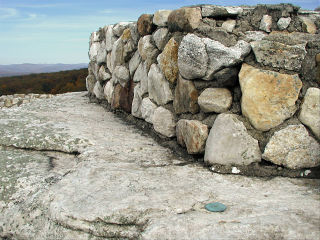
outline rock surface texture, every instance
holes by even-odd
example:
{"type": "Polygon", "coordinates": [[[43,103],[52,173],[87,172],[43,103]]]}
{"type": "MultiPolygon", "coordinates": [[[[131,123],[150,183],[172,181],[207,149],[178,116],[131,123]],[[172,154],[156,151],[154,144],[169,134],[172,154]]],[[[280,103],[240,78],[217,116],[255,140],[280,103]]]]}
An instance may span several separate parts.
{"type": "Polygon", "coordinates": [[[1,109],[0,128],[0,192],[0,239],[70,239],[97,240],[117,238],[122,239],[211,239],[213,232],[216,238],[236,239],[240,236],[249,239],[319,239],[320,212],[315,210],[319,207],[319,180],[295,179],[281,178],[263,179],[232,175],[222,175],[213,173],[197,163],[188,162],[175,156],[167,149],[158,145],[154,140],[141,134],[135,129],[98,105],[89,103],[84,93],[72,93],[32,102],[21,106],[18,111],[12,108],[1,109]],[[228,207],[225,212],[217,214],[205,210],[204,206],[208,203],[217,201],[224,203],[228,207]]]}

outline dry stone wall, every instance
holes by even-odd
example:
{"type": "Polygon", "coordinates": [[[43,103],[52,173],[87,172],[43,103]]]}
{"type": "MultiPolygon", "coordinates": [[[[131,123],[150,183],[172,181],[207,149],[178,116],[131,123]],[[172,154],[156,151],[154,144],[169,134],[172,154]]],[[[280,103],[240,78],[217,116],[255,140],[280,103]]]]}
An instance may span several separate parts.
{"type": "Polygon", "coordinates": [[[226,7],[210,5],[187,6],[176,10],[160,10],[152,14],[142,14],[136,22],[123,22],[106,26],[91,34],[89,53],[89,74],[86,80],[89,95],[108,102],[112,109],[122,110],[151,124],[155,132],[164,137],[175,139],[188,153],[204,156],[204,161],[214,169],[227,165],[235,174],[240,172],[237,168],[270,164],[286,169],[298,170],[313,169],[320,165],[320,56],[320,12],[304,11],[290,4],[260,5],[252,7],[226,7]]]}

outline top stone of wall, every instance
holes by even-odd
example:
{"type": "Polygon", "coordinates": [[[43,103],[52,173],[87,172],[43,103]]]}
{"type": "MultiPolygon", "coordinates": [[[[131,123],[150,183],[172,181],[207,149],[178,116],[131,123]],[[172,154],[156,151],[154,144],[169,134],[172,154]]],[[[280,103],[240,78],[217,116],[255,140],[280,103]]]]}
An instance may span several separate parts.
{"type": "Polygon", "coordinates": [[[89,54],[90,61],[87,88],[90,95],[108,102],[112,109],[121,109],[149,123],[156,133],[164,137],[176,139],[179,144],[187,149],[189,154],[202,154],[209,165],[230,166],[252,166],[260,163],[262,159],[291,170],[312,168],[320,165],[320,147],[319,143],[320,129],[319,121],[320,117],[320,43],[319,39],[320,13],[313,11],[304,11],[290,4],[260,5],[253,7],[226,7],[210,5],[201,5],[185,7],[175,10],[160,10],[152,14],[142,14],[136,22],[123,22],[113,25],[106,26],[91,34],[89,54]]]}

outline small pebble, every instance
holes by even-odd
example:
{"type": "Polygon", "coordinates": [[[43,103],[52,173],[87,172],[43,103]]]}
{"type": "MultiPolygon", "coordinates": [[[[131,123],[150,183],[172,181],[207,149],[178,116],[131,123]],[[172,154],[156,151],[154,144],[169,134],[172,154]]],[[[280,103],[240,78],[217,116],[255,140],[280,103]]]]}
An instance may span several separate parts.
{"type": "Polygon", "coordinates": [[[211,212],[221,212],[225,211],[227,207],[223,204],[218,202],[213,202],[215,203],[210,203],[205,205],[205,209],[211,212]]]}

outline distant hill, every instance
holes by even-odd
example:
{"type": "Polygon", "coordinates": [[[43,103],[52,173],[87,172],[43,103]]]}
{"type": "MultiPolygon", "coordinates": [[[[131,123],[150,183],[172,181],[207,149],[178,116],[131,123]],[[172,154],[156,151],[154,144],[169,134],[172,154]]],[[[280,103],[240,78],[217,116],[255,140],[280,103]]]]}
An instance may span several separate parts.
{"type": "Polygon", "coordinates": [[[0,77],[0,95],[9,95],[17,93],[49,93],[53,94],[69,92],[86,91],[86,77],[88,74],[88,68],[82,68],[82,69],[63,71],[48,73],[33,74],[16,76],[4,77],[0,77]]]}
{"type": "Polygon", "coordinates": [[[4,65],[0,65],[0,77],[11,76],[17,76],[29,74],[34,73],[46,73],[62,71],[78,69],[85,68],[87,68],[88,64],[87,63],[71,64],[34,64],[27,63],[23,64],[18,64],[4,65]]]}

